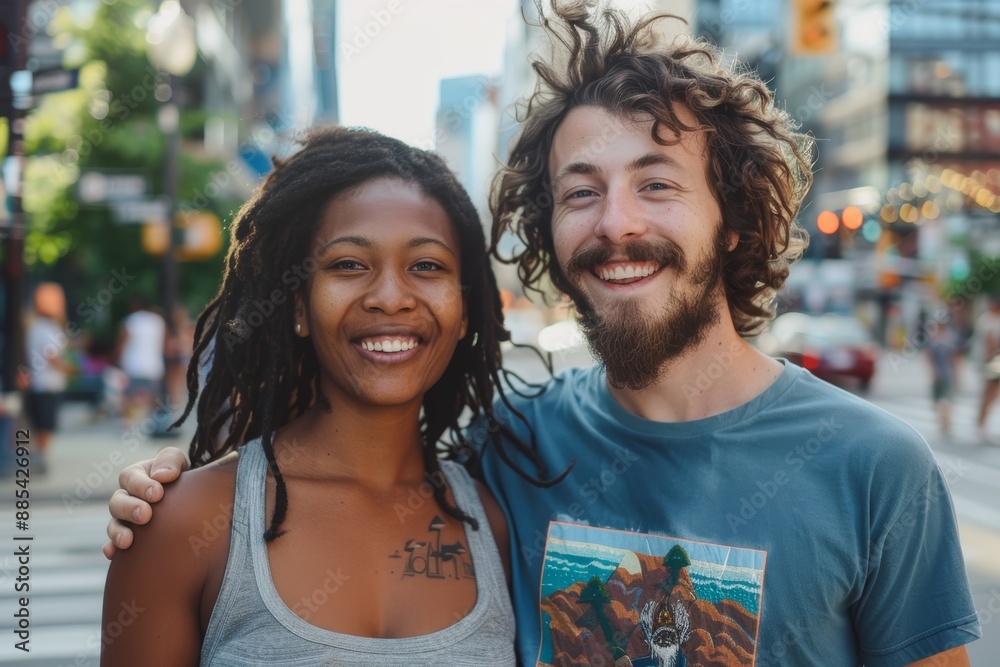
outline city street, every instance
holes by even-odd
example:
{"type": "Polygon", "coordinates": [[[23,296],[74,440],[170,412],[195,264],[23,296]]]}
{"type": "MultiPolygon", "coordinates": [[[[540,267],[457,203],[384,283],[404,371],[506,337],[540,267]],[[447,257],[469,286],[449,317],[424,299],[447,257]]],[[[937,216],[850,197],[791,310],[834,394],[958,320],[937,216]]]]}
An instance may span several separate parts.
{"type": "MultiPolygon", "coordinates": [[[[87,425],[80,409],[74,406],[65,415],[77,425],[64,431],[55,442],[50,474],[34,481],[29,535],[34,537],[30,547],[30,604],[31,652],[26,654],[13,649],[17,604],[14,586],[18,564],[11,548],[5,548],[0,567],[0,635],[6,638],[0,646],[0,665],[24,665],[28,667],[97,667],[99,654],[102,590],[107,564],[100,552],[106,520],[105,501],[117,485],[116,474],[123,462],[148,457],[167,441],[144,439],[137,444],[107,425],[87,425]],[[114,473],[105,474],[113,460],[114,473]]],[[[1000,448],[975,443],[973,423],[978,379],[966,372],[956,404],[954,437],[947,442],[939,435],[930,402],[926,365],[922,357],[891,356],[883,355],[870,400],[909,423],[928,439],[950,483],[961,522],[962,539],[977,604],[983,624],[984,638],[969,647],[973,665],[991,665],[1000,651],[1000,624],[994,621],[1000,614],[1000,481],[1000,448]]],[[[509,365],[530,379],[543,376],[542,366],[519,350],[508,355],[509,365]]],[[[556,366],[585,360],[585,354],[556,356],[556,366]]],[[[13,496],[13,480],[9,477],[2,480],[4,497],[13,496]]],[[[12,500],[3,500],[4,512],[13,526],[12,500]]],[[[1000,413],[993,418],[994,432],[1000,434],[1000,413]]],[[[2,533],[9,541],[15,531],[5,527],[2,533]]],[[[186,440],[174,440],[171,444],[186,445],[186,440]]]]}

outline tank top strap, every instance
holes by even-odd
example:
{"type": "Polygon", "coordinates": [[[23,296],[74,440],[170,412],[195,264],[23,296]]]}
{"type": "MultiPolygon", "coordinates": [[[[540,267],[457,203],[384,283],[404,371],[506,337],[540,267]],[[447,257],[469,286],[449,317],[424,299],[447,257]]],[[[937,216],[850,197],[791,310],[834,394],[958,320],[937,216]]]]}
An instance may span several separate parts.
{"type": "Polygon", "coordinates": [[[451,489],[457,506],[478,522],[478,530],[467,529],[466,533],[470,543],[469,547],[473,557],[473,563],[476,570],[476,577],[480,579],[481,592],[486,592],[495,599],[503,599],[508,597],[507,584],[500,553],[492,533],[490,523],[476,488],[475,482],[464,467],[458,463],[444,460],[439,463],[451,489]]]}
{"type": "Polygon", "coordinates": [[[258,526],[262,524],[265,510],[265,491],[267,461],[262,448],[262,441],[260,437],[246,443],[239,448],[239,456],[234,503],[233,519],[248,528],[252,526],[258,526]]]}

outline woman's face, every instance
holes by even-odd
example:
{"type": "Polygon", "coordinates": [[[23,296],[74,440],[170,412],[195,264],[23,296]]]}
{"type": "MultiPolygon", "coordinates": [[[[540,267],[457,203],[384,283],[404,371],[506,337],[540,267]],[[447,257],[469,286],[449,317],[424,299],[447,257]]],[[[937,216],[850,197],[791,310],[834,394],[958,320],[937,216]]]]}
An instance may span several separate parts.
{"type": "Polygon", "coordinates": [[[345,400],[380,406],[419,404],[425,392],[442,376],[467,328],[467,315],[461,288],[460,246],[458,236],[441,204],[423,193],[419,186],[396,178],[377,178],[332,199],[325,208],[315,236],[318,265],[302,293],[297,293],[295,323],[301,326],[298,335],[311,337],[320,365],[320,389],[332,404],[345,400]]]}

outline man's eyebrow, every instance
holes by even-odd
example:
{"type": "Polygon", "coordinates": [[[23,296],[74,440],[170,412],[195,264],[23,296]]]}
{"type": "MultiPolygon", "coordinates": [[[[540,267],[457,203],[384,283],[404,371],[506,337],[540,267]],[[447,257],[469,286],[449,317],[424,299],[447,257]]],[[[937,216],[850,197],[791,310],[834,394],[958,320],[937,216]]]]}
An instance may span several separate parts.
{"type": "MultiPolygon", "coordinates": [[[[647,167],[660,165],[679,169],[683,167],[676,159],[658,152],[649,152],[637,158],[628,164],[626,168],[630,173],[647,167]]],[[[579,161],[564,166],[557,174],[553,182],[555,186],[563,178],[571,174],[584,175],[595,175],[601,172],[599,167],[591,163],[579,161]]]]}
{"type": "Polygon", "coordinates": [[[429,237],[415,237],[408,242],[406,247],[411,249],[427,244],[433,244],[442,247],[454,256],[455,254],[453,250],[445,243],[437,239],[429,237]]]}
{"type": "Polygon", "coordinates": [[[677,160],[667,155],[656,152],[650,152],[643,155],[629,163],[626,168],[631,172],[637,171],[647,167],[661,165],[681,169],[681,165],[677,160]]]}
{"type": "Polygon", "coordinates": [[[355,245],[363,248],[370,249],[372,246],[371,242],[366,238],[358,236],[343,236],[332,240],[325,244],[321,249],[324,251],[334,245],[337,244],[343,243],[355,245]]]}
{"type": "Polygon", "coordinates": [[[578,161],[566,165],[560,169],[553,181],[553,185],[558,184],[559,181],[565,177],[572,174],[581,175],[595,175],[600,173],[600,169],[595,164],[578,161]]]}

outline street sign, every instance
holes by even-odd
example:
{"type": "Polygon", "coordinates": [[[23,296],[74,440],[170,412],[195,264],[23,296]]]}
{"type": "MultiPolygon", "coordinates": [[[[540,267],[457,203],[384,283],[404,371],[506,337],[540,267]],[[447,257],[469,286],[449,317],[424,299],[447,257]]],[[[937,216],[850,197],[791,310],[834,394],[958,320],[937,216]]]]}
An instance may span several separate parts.
{"type": "Polygon", "coordinates": [[[78,87],[80,68],[69,69],[56,68],[47,70],[33,72],[31,94],[34,95],[39,95],[73,89],[78,87]]]}
{"type": "Polygon", "coordinates": [[[165,222],[168,216],[168,201],[164,197],[154,199],[143,199],[127,200],[112,202],[111,210],[113,219],[119,223],[139,223],[160,221],[165,222]]]}
{"type": "Polygon", "coordinates": [[[91,170],[83,173],[77,184],[77,195],[80,202],[84,204],[101,204],[114,201],[139,199],[146,194],[148,187],[148,181],[144,175],[133,173],[117,173],[91,170]]]}

